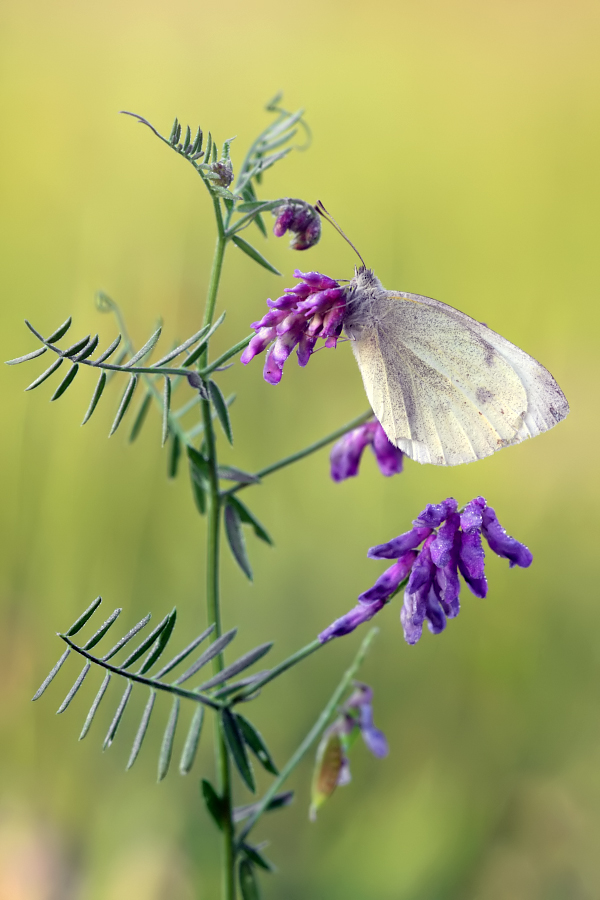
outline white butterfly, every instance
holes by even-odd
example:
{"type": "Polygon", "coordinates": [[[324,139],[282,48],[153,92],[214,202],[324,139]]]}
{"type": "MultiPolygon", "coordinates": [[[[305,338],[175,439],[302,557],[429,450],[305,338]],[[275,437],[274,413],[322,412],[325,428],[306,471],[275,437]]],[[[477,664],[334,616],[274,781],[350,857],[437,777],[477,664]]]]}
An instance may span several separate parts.
{"type": "Polygon", "coordinates": [[[385,290],[372,271],[361,267],[349,285],[344,329],[350,339],[372,409],[391,442],[415,461],[437,465],[455,465],[483,458],[498,450],[550,429],[569,413],[568,402],[551,374],[537,361],[480,322],[443,303],[421,295],[385,290]]]}

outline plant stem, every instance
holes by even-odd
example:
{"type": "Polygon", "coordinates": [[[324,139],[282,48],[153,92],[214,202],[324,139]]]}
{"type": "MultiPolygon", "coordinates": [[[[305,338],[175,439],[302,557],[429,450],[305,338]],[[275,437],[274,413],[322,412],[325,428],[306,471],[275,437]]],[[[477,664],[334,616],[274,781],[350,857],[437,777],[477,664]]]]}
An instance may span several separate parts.
{"type": "Polygon", "coordinates": [[[215,370],[245,348],[250,342],[255,335],[255,333],[253,332],[228,350],[209,365],[199,371],[200,376],[205,378],[215,370]]]}
{"type": "MultiPolygon", "coordinates": [[[[307,456],[317,451],[328,444],[338,439],[364,422],[373,417],[373,411],[369,410],[351,421],[345,425],[316,442],[303,449],[268,466],[256,473],[256,478],[260,479],[276,471],[294,463],[307,456]]],[[[222,497],[235,493],[244,488],[250,485],[244,482],[235,485],[222,493],[222,497]]]]}
{"type": "Polygon", "coordinates": [[[238,836],[238,845],[243,842],[271,801],[314,742],[318,739],[327,726],[344,694],[361,665],[373,639],[378,632],[378,628],[372,628],[363,641],[352,663],[345,673],[325,708],[310,731],[276,778],[257,805],[255,810],[238,836]]]}
{"type": "MultiPolygon", "coordinates": [[[[216,624],[212,637],[214,642],[222,633],[219,588],[219,550],[221,503],[219,492],[218,463],[210,402],[202,399],[201,403],[204,428],[205,451],[209,473],[209,482],[207,494],[207,517],[206,596],[208,624],[216,624]]],[[[230,764],[224,737],[218,721],[215,727],[215,752],[219,783],[219,792],[223,803],[222,900],[235,900],[235,856],[230,764]]],[[[204,326],[212,324],[227,240],[224,231],[219,198],[213,197],[218,233],[204,315],[204,326]]],[[[215,674],[224,668],[223,654],[218,654],[213,661],[213,670],[215,674]]],[[[199,361],[199,367],[206,366],[208,351],[208,344],[199,361]]]]}
{"type": "Polygon", "coordinates": [[[269,671],[265,676],[249,685],[236,694],[232,702],[238,702],[248,696],[252,695],[259,689],[310,655],[324,645],[317,639],[305,646],[269,671]]]}

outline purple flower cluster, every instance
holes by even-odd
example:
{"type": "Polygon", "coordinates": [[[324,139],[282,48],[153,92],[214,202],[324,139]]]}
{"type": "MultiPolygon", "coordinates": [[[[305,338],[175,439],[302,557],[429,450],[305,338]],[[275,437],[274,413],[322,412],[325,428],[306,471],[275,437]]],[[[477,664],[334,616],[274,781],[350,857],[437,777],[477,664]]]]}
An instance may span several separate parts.
{"type": "Polygon", "coordinates": [[[370,445],[382,474],[387,477],[401,473],[403,469],[403,458],[404,454],[389,441],[382,427],[378,421],[369,421],[347,433],[338,441],[334,445],[330,454],[331,476],[334,481],[339,482],[348,478],[357,476],[362,455],[365,448],[370,445]]]}
{"type": "Polygon", "coordinates": [[[508,535],[483,497],[476,497],[459,513],[456,500],[449,498],[437,505],[429,504],[414,521],[412,529],[387,543],[373,547],[368,552],[368,557],[374,559],[395,559],[395,563],[380,576],[372,587],[359,596],[357,606],[333,623],[318,636],[322,643],[352,631],[359,625],[371,619],[391,598],[406,580],[404,601],[400,616],[406,641],[414,645],[420,638],[425,620],[434,635],[444,630],[447,618],[455,618],[459,613],[460,573],[474,595],[481,598],[486,597],[488,585],[484,570],[485,556],[482,540],[483,535],[492,551],[501,557],[508,559],[510,566],[528,567],[532,561],[532,554],[526,546],[508,535]]]}
{"type": "Polygon", "coordinates": [[[290,243],[291,248],[297,250],[305,250],[313,246],[319,241],[321,233],[321,223],[319,214],[313,206],[303,201],[287,200],[284,204],[276,208],[272,213],[277,217],[273,230],[275,237],[281,237],[288,231],[292,232],[293,237],[290,243]]]}
{"type": "Polygon", "coordinates": [[[319,338],[325,339],[325,347],[335,347],[342,329],[345,307],[345,292],[335,280],[315,272],[303,273],[295,269],[294,276],[303,280],[276,300],[266,300],[270,309],[261,320],[251,324],[256,333],[241,356],[241,362],[246,365],[257,355],[262,352],[274,341],[267,354],[263,374],[266,381],[271,384],[278,384],[281,380],[284,363],[296,346],[299,365],[306,366],[319,338]]]}
{"type": "Polygon", "coordinates": [[[314,822],[318,808],[331,796],[337,786],[349,784],[351,777],[348,753],[359,731],[367,747],[378,758],[384,758],[388,752],[388,746],[385,734],[374,726],[372,705],[373,691],[369,686],[359,682],[354,682],[355,690],[341,708],[339,716],[324,733],[318,748],[312,788],[310,817],[314,822]]]}

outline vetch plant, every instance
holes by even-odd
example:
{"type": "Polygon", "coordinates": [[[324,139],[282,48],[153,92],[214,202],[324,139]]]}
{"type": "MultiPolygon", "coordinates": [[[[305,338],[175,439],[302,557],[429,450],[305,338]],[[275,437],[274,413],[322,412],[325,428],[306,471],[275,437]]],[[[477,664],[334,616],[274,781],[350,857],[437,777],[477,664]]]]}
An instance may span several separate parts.
{"type": "Polygon", "coordinates": [[[175,478],[185,457],[197,511],[207,519],[205,569],[207,602],[205,630],[174,655],[171,649],[177,615],[175,609],[148,633],[149,614],[107,649],[97,650],[119,618],[119,607],[84,641],[77,637],[101,606],[99,596],[61,636],[66,649],[33,698],[40,698],[70,655],[82,657],[83,667],[57,711],[64,713],[90,672],[98,670],[102,680],[79,737],[86,737],[111,680],[121,683],[122,693],[103,743],[106,750],[113,742],[134,690],[146,692],[147,701],[125,766],[130,769],[139,755],[159,695],[169,695],[171,708],[158,759],[158,781],[169,772],[182,701],[194,709],[179,762],[179,772],[185,776],[193,766],[207,714],[216,720],[215,783],[202,777],[201,795],[222,840],[222,900],[259,897],[258,873],[273,868],[250,834],[265,813],[282,809],[293,800],[284,784],[303,757],[318,743],[310,809],[311,818],[336,787],[349,781],[349,752],[358,734],[377,758],[388,754],[387,740],[373,722],[373,694],[369,686],[354,680],[377,630],[371,629],[305,738],[280,769],[252,720],[251,702],[271,682],[324,646],[372,619],[404,587],[400,618],[408,644],[419,641],[425,621],[433,634],[439,634],[458,613],[461,577],[476,597],[487,595],[482,536],[493,552],[522,568],[531,565],[532,555],[524,545],[506,533],[485,498],[477,497],[460,509],[453,497],[425,507],[405,533],[369,550],[368,557],[394,561],[358,599],[357,604],[290,657],[262,669],[274,646],[269,641],[240,656],[235,653],[236,628],[223,632],[219,572],[223,534],[242,573],[252,579],[244,529],[271,545],[271,536],[239,494],[263,483],[268,476],[331,444],[330,475],[336,483],[358,475],[362,455],[369,445],[384,477],[402,474],[405,457],[444,466],[470,461],[548,429],[567,414],[568,404],[551,375],[537,362],[488,328],[439,302],[418,295],[386,291],[363,263],[347,283],[317,272],[294,270],[298,283],[284,291],[252,325],[253,331],[216,358],[210,357],[211,339],[224,320],[224,310],[217,318],[217,301],[226,248],[232,243],[258,265],[277,275],[277,270],[245,236],[251,226],[267,237],[266,215],[275,215],[274,236],[292,235],[291,249],[308,251],[321,237],[321,217],[330,218],[322,205],[295,198],[259,199],[264,173],[291,152],[298,134],[310,135],[302,111],[286,112],[278,95],[266,108],[275,118],[254,141],[239,166],[233,164],[230,138],[219,147],[211,135],[174,122],[169,138],[162,135],[144,118],[128,112],[192,167],[207,191],[214,211],[217,240],[204,311],[197,332],[152,362],[161,334],[160,328],[137,350],[115,302],[103,293],[97,296],[98,310],[115,316],[119,332],[108,347],[100,348],[98,334],[69,342],[70,318],[49,334],[26,322],[38,346],[8,363],[14,366],[44,356],[52,362],[25,390],[36,389],[62,369],[52,402],[63,396],[80,372],[94,368],[98,376],[82,425],[92,418],[112,375],[122,379],[121,391],[109,437],[121,427],[132,404],[138,406],[130,421],[129,441],[135,441],[153,404],[161,417],[168,477],[175,478]],[[299,364],[305,367],[318,345],[335,350],[343,331],[350,340],[372,408],[314,443],[254,473],[219,463],[219,439],[233,444],[232,397],[223,396],[218,374],[239,356],[244,365],[265,351],[264,378],[271,385],[280,385],[285,364],[295,348],[299,364]],[[237,771],[244,791],[256,793],[254,767],[258,763],[273,778],[266,792],[251,802],[235,803],[232,771],[237,771]]]}

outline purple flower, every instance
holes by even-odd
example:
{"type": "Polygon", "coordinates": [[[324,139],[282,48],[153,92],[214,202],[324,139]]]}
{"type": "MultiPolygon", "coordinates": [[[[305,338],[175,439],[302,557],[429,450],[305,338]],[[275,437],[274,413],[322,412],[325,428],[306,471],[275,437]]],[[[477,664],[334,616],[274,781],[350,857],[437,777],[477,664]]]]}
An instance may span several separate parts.
{"type": "Polygon", "coordinates": [[[300,250],[309,249],[319,241],[321,232],[321,222],[318,214],[314,207],[304,201],[298,200],[286,200],[285,203],[273,210],[273,214],[277,217],[273,230],[275,237],[281,237],[289,230],[293,235],[290,245],[291,249],[300,250]]]}
{"type": "Polygon", "coordinates": [[[386,602],[384,599],[370,603],[360,603],[343,616],[336,620],[322,632],[318,636],[320,643],[325,643],[335,637],[339,637],[350,633],[358,627],[368,621],[378,612],[382,609],[386,602]]]}
{"type": "Polygon", "coordinates": [[[486,506],[482,514],[482,521],[483,533],[490,547],[496,554],[509,560],[510,567],[517,565],[521,567],[529,567],[533,559],[532,554],[526,546],[508,535],[497,519],[494,509],[486,506]]]}
{"type": "Polygon", "coordinates": [[[263,376],[269,384],[278,384],[281,379],[285,362],[296,346],[299,365],[306,366],[319,338],[325,339],[325,347],[335,347],[342,329],[346,300],[345,290],[335,280],[316,272],[303,273],[296,269],[293,275],[302,279],[301,283],[288,290],[275,301],[267,300],[269,310],[262,319],[251,324],[256,333],[241,356],[241,362],[246,365],[257,355],[262,352],[274,341],[267,354],[263,376]]]}
{"type": "MultiPolygon", "coordinates": [[[[419,641],[425,621],[432,633],[437,634],[445,629],[447,618],[454,618],[459,614],[460,574],[474,595],[481,598],[486,597],[488,586],[485,571],[485,556],[481,535],[485,536],[491,550],[509,560],[511,566],[529,567],[533,557],[527,547],[508,535],[499,523],[495,513],[483,497],[476,497],[459,513],[454,498],[448,498],[438,505],[429,504],[414,521],[412,529],[386,543],[370,548],[367,557],[377,559],[397,559],[395,563],[380,576],[372,587],[359,596],[359,604],[319,635],[319,640],[323,642],[350,632],[359,625],[373,617],[389,601],[406,580],[404,600],[400,615],[406,641],[411,645],[419,641]]],[[[357,469],[362,446],[354,463],[357,469]]]]}
{"type": "Polygon", "coordinates": [[[359,727],[364,741],[369,750],[377,757],[382,758],[388,754],[388,744],[384,734],[374,726],[372,705],[373,691],[368,685],[355,681],[355,691],[344,705],[344,710],[351,713],[354,709],[358,711],[358,721],[354,723],[359,727]]]}
{"type": "Polygon", "coordinates": [[[334,481],[338,482],[357,475],[362,454],[366,446],[370,445],[375,455],[377,463],[382,474],[387,477],[402,472],[404,453],[390,443],[381,425],[376,421],[370,421],[347,433],[338,441],[334,445],[330,454],[331,476],[334,481]]]}
{"type": "Polygon", "coordinates": [[[336,787],[348,784],[351,780],[349,753],[358,729],[368,749],[379,758],[385,757],[388,753],[387,739],[381,730],[374,726],[372,705],[373,691],[369,686],[359,682],[354,682],[355,690],[339,710],[339,716],[324,733],[317,750],[311,793],[310,819],[314,822],[318,808],[332,795],[336,787]]]}

